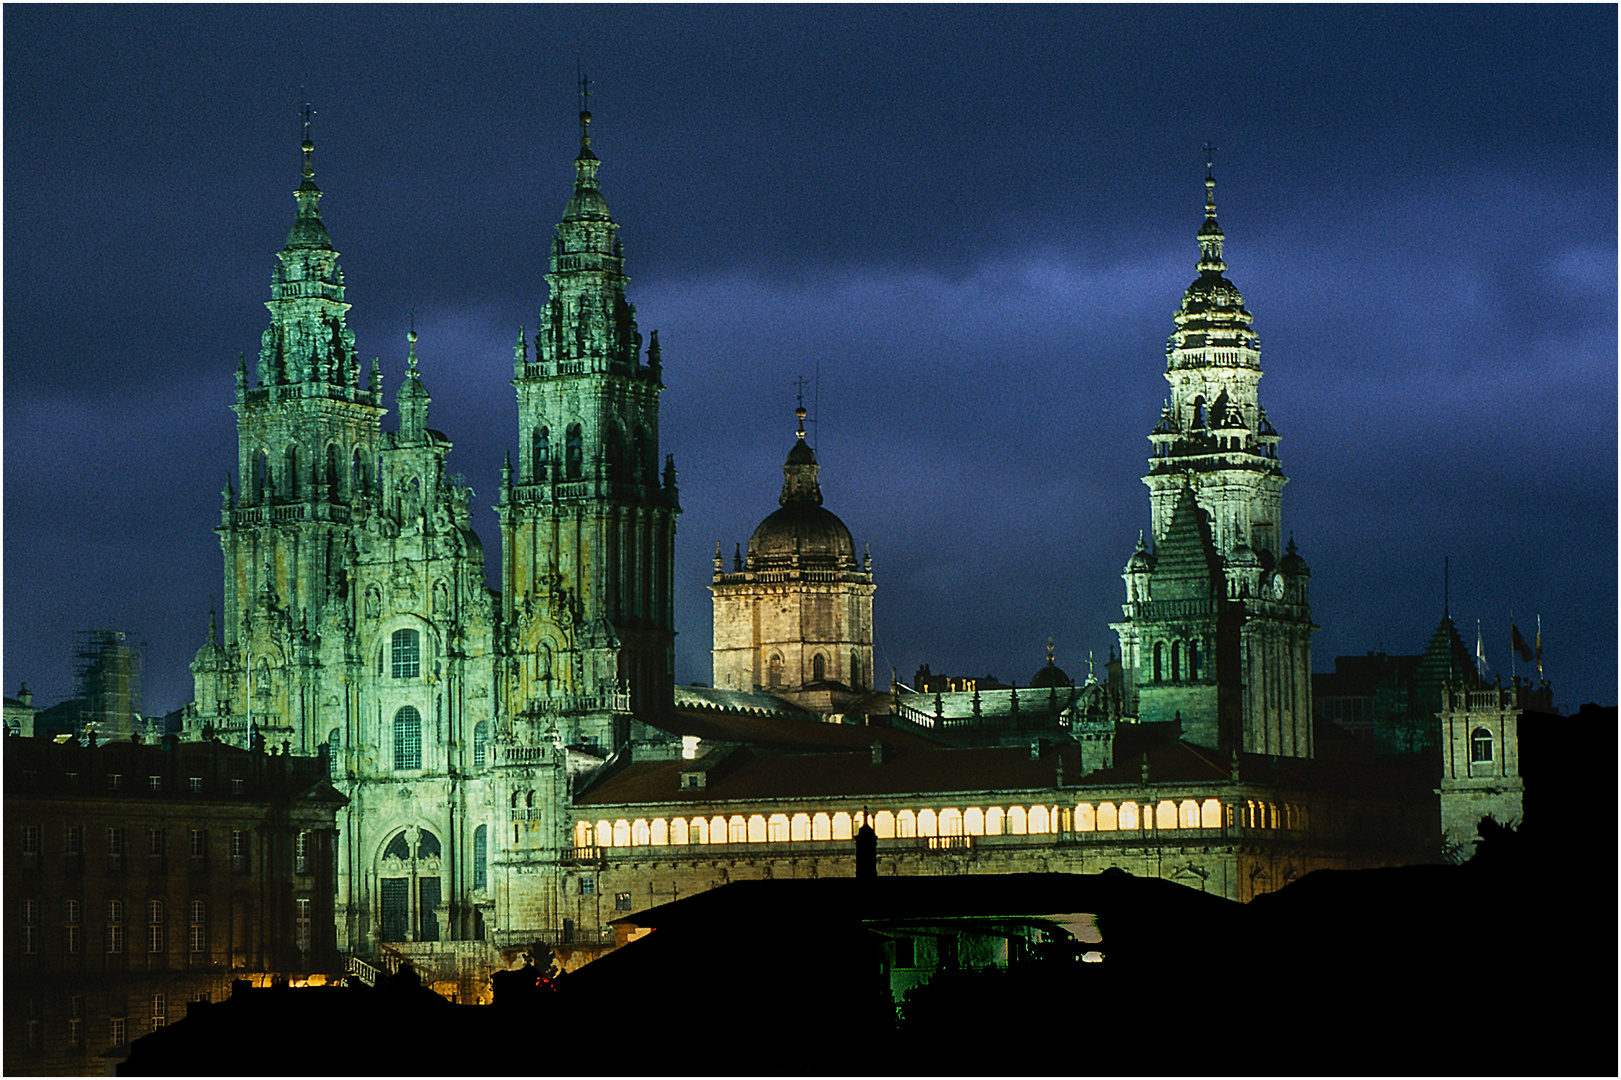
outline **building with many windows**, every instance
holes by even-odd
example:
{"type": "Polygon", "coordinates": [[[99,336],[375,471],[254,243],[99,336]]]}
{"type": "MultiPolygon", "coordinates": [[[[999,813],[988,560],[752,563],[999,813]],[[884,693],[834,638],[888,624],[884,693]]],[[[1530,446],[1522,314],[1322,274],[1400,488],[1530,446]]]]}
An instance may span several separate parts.
{"type": "Polygon", "coordinates": [[[335,815],[345,801],[329,784],[324,760],[227,747],[213,740],[163,745],[116,742],[90,747],[65,739],[13,737],[5,740],[5,1069],[8,1074],[78,1074],[104,1072],[103,1053],[183,1015],[186,1001],[221,999],[233,979],[299,979],[338,968],[333,916],[335,815]]]}

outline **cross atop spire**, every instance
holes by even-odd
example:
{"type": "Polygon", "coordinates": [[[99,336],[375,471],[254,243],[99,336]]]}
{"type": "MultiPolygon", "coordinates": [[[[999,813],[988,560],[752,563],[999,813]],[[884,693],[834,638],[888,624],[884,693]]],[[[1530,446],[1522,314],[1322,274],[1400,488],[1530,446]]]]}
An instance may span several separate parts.
{"type": "Polygon", "coordinates": [[[307,179],[313,178],[313,170],[311,157],[314,146],[311,136],[311,121],[314,111],[307,99],[301,110],[303,133],[303,138],[301,146],[303,157],[303,176],[307,179]]]}
{"type": "Polygon", "coordinates": [[[589,125],[591,121],[591,115],[588,109],[588,102],[590,94],[589,83],[589,78],[581,73],[578,78],[578,85],[580,101],[580,111],[579,116],[581,127],[581,136],[582,148],[589,148],[589,125]]]}
{"type": "Polygon", "coordinates": [[[803,404],[803,391],[806,381],[802,376],[796,380],[797,390],[797,405],[796,409],[797,425],[797,437],[803,441],[805,435],[805,421],[807,412],[803,404]]]}
{"type": "Polygon", "coordinates": [[[1207,179],[1213,178],[1213,160],[1217,147],[1211,142],[1207,141],[1204,147],[1206,156],[1207,172],[1207,179]]]}

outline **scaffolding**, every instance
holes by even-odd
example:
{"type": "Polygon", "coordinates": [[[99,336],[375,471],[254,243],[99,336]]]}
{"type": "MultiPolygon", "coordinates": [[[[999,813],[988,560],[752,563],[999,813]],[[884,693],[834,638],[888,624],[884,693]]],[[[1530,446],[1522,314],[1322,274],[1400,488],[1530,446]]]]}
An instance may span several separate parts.
{"type": "Polygon", "coordinates": [[[75,633],[75,671],[80,709],[74,732],[82,741],[88,733],[93,733],[98,743],[113,740],[126,740],[140,728],[142,651],[123,631],[89,630],[75,633]]]}

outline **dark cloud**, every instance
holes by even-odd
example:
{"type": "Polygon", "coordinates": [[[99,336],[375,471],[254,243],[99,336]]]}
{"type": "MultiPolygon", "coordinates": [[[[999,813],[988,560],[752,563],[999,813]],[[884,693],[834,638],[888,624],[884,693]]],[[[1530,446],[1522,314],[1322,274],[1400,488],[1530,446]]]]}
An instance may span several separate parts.
{"type": "Polygon", "coordinates": [[[188,662],[220,588],[218,489],[234,461],[233,369],[258,348],[271,267],[292,220],[301,86],[315,107],[316,166],[363,356],[380,356],[392,399],[413,318],[435,423],[452,437],[491,558],[499,547],[490,503],[512,435],[511,348],[543,302],[546,245],[571,183],[577,62],[594,77],[593,135],[644,331],[659,327],[667,361],[662,440],[681,468],[678,676],[708,678],[708,577],[717,540],[728,557],[774,503],[792,431],[794,379],[806,377],[829,505],[874,552],[879,665],[1029,677],[1051,635],[1072,674],[1108,649],[1123,593],[1119,572],[1149,514],[1142,483],[1171,313],[1193,272],[1205,140],[1214,140],[1231,276],[1246,296],[1263,343],[1262,399],[1283,437],[1286,522],[1311,564],[1318,668],[1338,654],[1422,649],[1441,612],[1441,560],[1451,558],[1451,612],[1467,630],[1478,617],[1498,658],[1511,613],[1524,629],[1540,610],[1559,704],[1615,700],[1616,11],[1601,7],[1053,7],[8,7],[5,33],[5,689],[27,680],[46,703],[69,693],[72,631],[116,625],[147,641],[148,707],[169,709],[190,697],[188,662]]]}

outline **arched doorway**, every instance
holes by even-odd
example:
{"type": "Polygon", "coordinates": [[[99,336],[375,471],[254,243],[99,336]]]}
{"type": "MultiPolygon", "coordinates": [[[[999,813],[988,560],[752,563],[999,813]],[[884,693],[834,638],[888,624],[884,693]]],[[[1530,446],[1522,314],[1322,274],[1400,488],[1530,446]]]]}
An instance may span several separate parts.
{"type": "Polygon", "coordinates": [[[433,833],[412,825],[395,834],[384,848],[378,869],[381,939],[386,942],[439,941],[441,936],[438,909],[441,903],[441,844],[433,833]]]}

